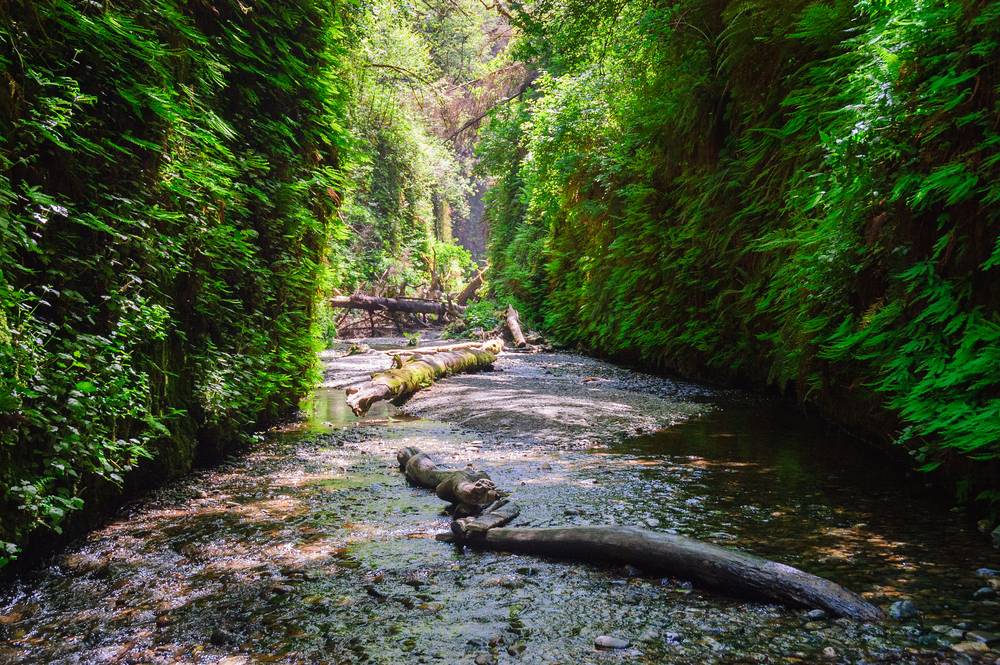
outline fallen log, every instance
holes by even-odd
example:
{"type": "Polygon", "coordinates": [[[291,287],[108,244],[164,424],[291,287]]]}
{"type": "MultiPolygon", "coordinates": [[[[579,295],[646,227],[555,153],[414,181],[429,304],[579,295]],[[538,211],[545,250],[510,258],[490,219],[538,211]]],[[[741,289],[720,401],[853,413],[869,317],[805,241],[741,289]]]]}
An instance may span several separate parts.
{"type": "Polygon", "coordinates": [[[445,345],[392,349],[383,352],[391,356],[409,356],[461,350],[475,348],[481,348],[484,343],[476,341],[471,341],[445,345]]]}
{"type": "MultiPolygon", "coordinates": [[[[676,576],[725,593],[798,607],[823,609],[833,615],[865,621],[878,621],[884,618],[882,610],[858,595],[833,582],[792,567],[739,551],[677,535],[625,526],[596,526],[553,528],[510,528],[504,526],[520,514],[520,508],[508,499],[499,499],[474,516],[456,519],[452,522],[451,533],[438,539],[478,548],[584,561],[633,565],[648,572],[676,576]]],[[[399,451],[397,458],[410,477],[409,463],[413,460],[426,458],[418,449],[410,447],[399,451]]],[[[429,474],[423,486],[427,487],[438,478],[429,474]]]]}
{"type": "Polygon", "coordinates": [[[483,267],[472,277],[468,283],[456,298],[455,303],[460,306],[464,306],[478,291],[481,287],[483,283],[484,277],[487,267],[483,267]]]}
{"type": "Polygon", "coordinates": [[[519,316],[517,311],[513,306],[508,305],[506,316],[506,324],[512,336],[515,347],[520,348],[527,346],[527,342],[520,328],[519,316]]]}
{"type": "Polygon", "coordinates": [[[490,528],[483,533],[464,529],[455,534],[460,541],[473,547],[578,560],[632,565],[652,573],[663,573],[682,578],[717,591],[804,608],[820,608],[834,615],[866,621],[880,621],[884,616],[881,609],[852,592],[830,581],[795,568],[746,553],[676,535],[631,527],[609,526],[558,528],[490,528]]]}
{"type": "Polygon", "coordinates": [[[358,294],[347,296],[335,296],[330,299],[330,305],[335,308],[357,309],[372,312],[395,312],[415,314],[434,314],[442,318],[453,313],[461,313],[464,309],[441,301],[411,298],[395,298],[371,296],[358,294]]]}
{"type": "Polygon", "coordinates": [[[498,494],[495,485],[487,474],[470,468],[459,470],[441,468],[426,454],[413,447],[406,447],[397,452],[397,460],[408,481],[415,485],[434,490],[438,497],[444,501],[479,510],[498,501],[498,494]]]}
{"type": "Polygon", "coordinates": [[[421,354],[417,352],[410,356],[398,355],[393,356],[394,368],[373,374],[370,381],[359,386],[352,386],[346,390],[348,404],[356,415],[362,415],[368,411],[371,405],[379,401],[401,399],[431,384],[438,379],[455,373],[478,370],[492,366],[503,346],[500,339],[485,342],[475,347],[421,354]]]}

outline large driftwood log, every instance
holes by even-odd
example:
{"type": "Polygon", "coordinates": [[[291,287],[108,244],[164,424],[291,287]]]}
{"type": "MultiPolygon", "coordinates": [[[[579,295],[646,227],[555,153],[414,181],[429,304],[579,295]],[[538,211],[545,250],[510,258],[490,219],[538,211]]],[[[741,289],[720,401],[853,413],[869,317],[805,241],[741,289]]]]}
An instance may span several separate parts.
{"type": "Polygon", "coordinates": [[[516,309],[509,304],[506,313],[506,324],[512,336],[515,347],[520,348],[527,346],[527,342],[523,334],[520,326],[519,315],[516,309]]]}
{"type": "MultiPolygon", "coordinates": [[[[630,564],[650,572],[677,576],[721,592],[798,607],[820,608],[834,615],[866,621],[880,621],[884,616],[881,609],[848,590],[830,581],[795,568],[745,553],[681,536],[631,527],[601,526],[554,528],[503,528],[521,512],[516,504],[505,497],[485,507],[478,515],[453,520],[451,534],[440,540],[448,540],[476,548],[515,552],[591,562],[630,564]]],[[[427,458],[418,449],[410,447],[400,451],[396,456],[409,479],[411,461],[427,458]]],[[[429,487],[440,479],[429,469],[422,486],[429,487]]]]}
{"type": "Polygon", "coordinates": [[[455,303],[460,306],[464,306],[478,291],[481,287],[483,283],[484,277],[487,267],[483,267],[473,276],[465,287],[455,299],[455,303]]]}
{"type": "Polygon", "coordinates": [[[441,468],[426,454],[413,447],[406,447],[397,452],[397,460],[408,481],[418,486],[433,489],[439,498],[447,502],[471,508],[478,512],[481,508],[495,503],[498,498],[497,488],[487,474],[470,468],[461,470],[441,468]]]}
{"type": "Polygon", "coordinates": [[[335,296],[330,299],[331,307],[357,309],[372,312],[397,312],[415,314],[433,314],[444,317],[454,312],[461,313],[462,308],[441,301],[411,298],[394,298],[370,296],[359,294],[348,296],[335,296]]]}
{"type": "Polygon", "coordinates": [[[473,547],[548,556],[559,558],[633,565],[646,571],[676,576],[717,591],[799,607],[823,609],[834,615],[875,622],[883,618],[882,610],[856,594],[830,581],[795,568],[742,552],[680,536],[631,527],[609,526],[558,528],[490,528],[482,534],[463,529],[459,539],[473,547]]]}
{"type": "Polygon", "coordinates": [[[503,345],[498,338],[472,347],[424,354],[417,353],[409,356],[397,355],[393,357],[394,368],[373,374],[371,381],[365,384],[350,386],[347,390],[347,402],[356,415],[363,415],[375,402],[403,398],[431,384],[438,379],[451,374],[487,368],[494,363],[503,345]]]}

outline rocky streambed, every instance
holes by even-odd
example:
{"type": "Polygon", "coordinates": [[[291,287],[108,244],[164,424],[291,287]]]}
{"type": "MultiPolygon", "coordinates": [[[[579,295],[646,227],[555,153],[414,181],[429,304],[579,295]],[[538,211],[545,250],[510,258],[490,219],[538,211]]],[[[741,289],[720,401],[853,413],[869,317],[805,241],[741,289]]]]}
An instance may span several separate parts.
{"type": "MultiPolygon", "coordinates": [[[[390,362],[381,352],[345,356],[336,351],[324,354],[325,376],[302,421],[268,434],[248,452],[152,493],[32,575],[0,589],[0,661],[72,663],[681,663],[992,663],[1000,657],[1000,605],[996,597],[999,557],[969,529],[966,519],[935,502],[878,453],[825,430],[784,404],[652,377],[572,354],[504,354],[494,372],[452,377],[413,397],[401,410],[382,403],[360,420],[347,410],[340,385],[390,362]],[[644,576],[641,570],[580,565],[507,554],[462,551],[432,538],[449,525],[434,494],[407,486],[395,466],[395,450],[414,445],[447,464],[482,466],[525,507],[517,525],[636,524],[738,547],[829,577],[863,594],[897,615],[883,624],[864,624],[702,592],[682,580],[644,576]]],[[[401,339],[366,340],[374,348],[400,345],[401,339]]]]}

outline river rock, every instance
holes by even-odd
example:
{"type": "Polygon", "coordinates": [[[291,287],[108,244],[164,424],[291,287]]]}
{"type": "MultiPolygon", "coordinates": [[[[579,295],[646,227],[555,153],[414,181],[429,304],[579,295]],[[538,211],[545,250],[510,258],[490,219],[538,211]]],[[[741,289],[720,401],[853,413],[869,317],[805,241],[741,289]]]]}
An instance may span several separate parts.
{"type": "Polygon", "coordinates": [[[644,519],[645,525],[651,528],[655,528],[660,526],[660,521],[656,518],[652,517],[648,517],[644,519]]]}
{"type": "Polygon", "coordinates": [[[827,614],[824,610],[820,609],[812,609],[805,614],[805,618],[810,621],[819,621],[823,620],[827,618],[827,614]]]}
{"type": "Polygon", "coordinates": [[[993,598],[996,594],[996,591],[990,586],[980,588],[973,593],[973,599],[980,600],[993,598]]]}
{"type": "Polygon", "coordinates": [[[837,656],[837,651],[832,647],[828,646],[823,649],[822,653],[825,658],[831,659],[835,659],[837,656]]]}
{"type": "Polygon", "coordinates": [[[965,654],[969,654],[980,653],[988,651],[989,649],[986,644],[979,642],[966,641],[964,642],[960,642],[951,646],[952,650],[958,653],[965,654]]]}
{"type": "Polygon", "coordinates": [[[917,607],[912,601],[907,599],[892,603],[889,610],[890,617],[897,620],[902,621],[908,620],[916,617],[920,614],[917,607]]]}
{"type": "Polygon", "coordinates": [[[991,532],[991,537],[992,543],[994,548],[1000,550],[1000,526],[998,526],[991,532]]]}
{"type": "Polygon", "coordinates": [[[1000,634],[992,633],[984,631],[970,631],[964,635],[968,640],[972,641],[981,642],[988,645],[992,645],[1000,642],[1000,634]]]}
{"type": "Polygon", "coordinates": [[[625,649],[629,647],[629,642],[620,638],[612,636],[603,635],[597,637],[595,640],[595,647],[602,649],[625,649]]]}
{"type": "Polygon", "coordinates": [[[980,577],[988,578],[995,577],[1000,577],[1000,570],[998,570],[986,567],[981,567],[975,571],[976,575],[980,577]]]}

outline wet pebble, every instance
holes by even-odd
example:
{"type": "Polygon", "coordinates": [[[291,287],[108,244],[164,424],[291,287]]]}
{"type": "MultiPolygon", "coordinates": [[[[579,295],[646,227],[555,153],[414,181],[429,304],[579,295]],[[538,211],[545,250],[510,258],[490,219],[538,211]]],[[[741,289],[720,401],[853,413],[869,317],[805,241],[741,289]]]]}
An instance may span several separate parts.
{"type": "Polygon", "coordinates": [[[810,621],[820,621],[826,619],[827,615],[825,611],[821,609],[813,609],[808,611],[805,615],[806,619],[810,621]]]}
{"type": "Polygon", "coordinates": [[[1000,643],[1000,634],[992,633],[984,631],[970,631],[964,635],[968,640],[972,641],[981,642],[988,645],[992,645],[1000,643]]]}
{"type": "Polygon", "coordinates": [[[989,650],[987,645],[981,642],[966,641],[964,642],[957,643],[951,646],[952,651],[962,654],[972,654],[985,652],[989,650]]]}
{"type": "Polygon", "coordinates": [[[903,621],[917,617],[920,613],[917,607],[911,600],[902,600],[892,603],[889,610],[890,617],[899,621],[903,621]]]}
{"type": "Polygon", "coordinates": [[[475,665],[495,665],[496,661],[493,657],[487,654],[480,654],[475,657],[474,662],[475,665]]]}
{"type": "Polygon", "coordinates": [[[645,525],[651,528],[655,528],[660,526],[660,521],[653,517],[648,517],[644,519],[645,525]]]}
{"type": "Polygon", "coordinates": [[[221,628],[215,628],[211,634],[210,641],[213,645],[220,646],[224,646],[234,644],[239,640],[236,635],[229,631],[221,628]]]}
{"type": "Polygon", "coordinates": [[[826,658],[831,659],[835,659],[837,656],[837,651],[832,647],[828,646],[823,649],[822,654],[826,658]]]}
{"type": "Polygon", "coordinates": [[[602,649],[625,649],[629,647],[629,642],[623,639],[612,636],[602,635],[595,638],[595,647],[602,649]]]}
{"type": "Polygon", "coordinates": [[[982,577],[988,578],[993,577],[1000,577],[1000,570],[998,570],[986,567],[982,567],[975,571],[977,576],[982,577]]]}
{"type": "Polygon", "coordinates": [[[974,592],[972,597],[977,600],[991,599],[996,596],[996,591],[990,586],[980,588],[974,592]]]}

